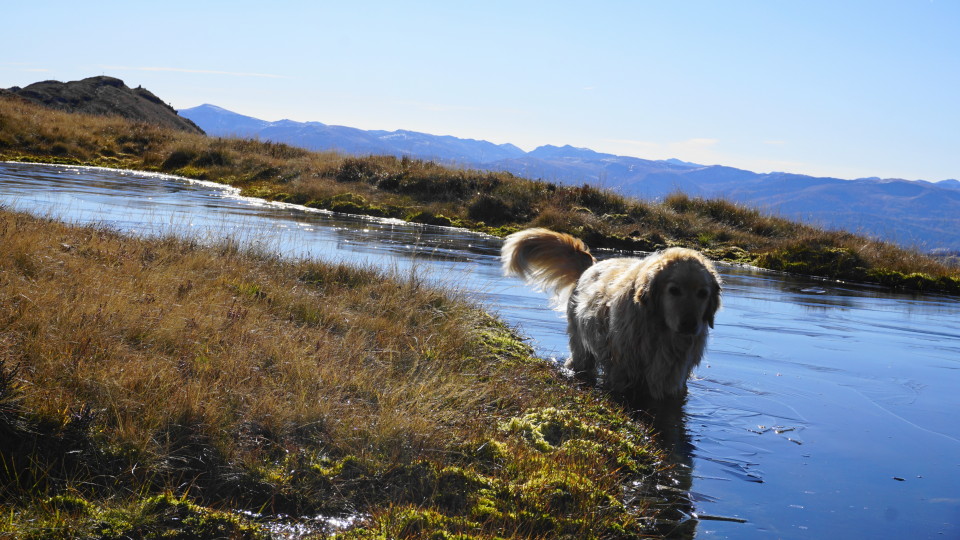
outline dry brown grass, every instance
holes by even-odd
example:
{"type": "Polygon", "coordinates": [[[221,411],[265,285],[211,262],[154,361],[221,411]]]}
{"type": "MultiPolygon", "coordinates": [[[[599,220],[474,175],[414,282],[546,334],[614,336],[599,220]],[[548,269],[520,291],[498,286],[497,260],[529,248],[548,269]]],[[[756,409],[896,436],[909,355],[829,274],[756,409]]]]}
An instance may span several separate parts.
{"type": "Polygon", "coordinates": [[[97,228],[75,229],[6,212],[0,224],[3,249],[2,302],[5,352],[29,368],[28,406],[42,415],[53,415],[82,403],[97,404],[113,435],[142,452],[155,450],[171,416],[197,425],[218,426],[225,438],[252,428],[282,435],[292,427],[310,425],[320,439],[340,441],[340,453],[398,459],[396,452],[446,447],[454,422],[460,430],[475,430],[471,416],[447,418],[451,410],[480,411],[496,399],[518,411],[537,401],[522,388],[514,396],[490,395],[491,388],[471,384],[485,368],[476,345],[482,314],[409,277],[386,284],[380,272],[305,262],[290,264],[258,259],[226,245],[213,252],[190,242],[131,239],[97,228]],[[411,372],[417,374],[415,385],[409,385],[411,372]]]}

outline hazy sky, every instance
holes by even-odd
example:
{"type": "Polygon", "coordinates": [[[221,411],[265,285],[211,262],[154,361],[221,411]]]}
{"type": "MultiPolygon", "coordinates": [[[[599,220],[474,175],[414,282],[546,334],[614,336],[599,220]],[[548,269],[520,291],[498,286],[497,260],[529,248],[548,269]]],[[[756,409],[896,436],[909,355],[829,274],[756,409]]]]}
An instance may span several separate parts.
{"type": "Polygon", "coordinates": [[[45,79],[67,81],[103,74],[122,78],[130,87],[144,86],[178,109],[209,103],[266,120],[316,121],[370,129],[403,129],[516,144],[527,151],[544,144],[584,146],[599,151],[652,159],[677,158],[704,164],[721,164],[762,172],[783,171],[848,178],[872,176],[935,180],[960,177],[960,0],[783,1],[479,1],[291,2],[277,1],[51,2],[3,1],[0,46],[0,87],[22,86],[45,79]]]}

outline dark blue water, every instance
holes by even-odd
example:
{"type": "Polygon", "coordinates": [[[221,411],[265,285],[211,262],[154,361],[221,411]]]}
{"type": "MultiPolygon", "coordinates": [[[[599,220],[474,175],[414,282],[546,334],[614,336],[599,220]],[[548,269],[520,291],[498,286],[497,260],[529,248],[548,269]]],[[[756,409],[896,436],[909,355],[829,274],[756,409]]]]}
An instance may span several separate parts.
{"type": "MultiPolygon", "coordinates": [[[[687,403],[662,430],[663,443],[673,449],[676,487],[690,494],[683,529],[700,538],[960,538],[960,306],[956,298],[902,294],[832,282],[803,279],[739,267],[720,266],[725,282],[724,300],[705,360],[695,374],[687,403]]],[[[228,237],[279,253],[419,273],[478,299],[529,337],[545,360],[562,359],[568,353],[562,315],[549,309],[547,296],[500,275],[498,256],[501,240],[464,231],[326,213],[238,197],[236,191],[168,176],[98,169],[0,163],[0,205],[80,223],[96,222],[139,234],[175,233],[213,240],[228,237]]]]}

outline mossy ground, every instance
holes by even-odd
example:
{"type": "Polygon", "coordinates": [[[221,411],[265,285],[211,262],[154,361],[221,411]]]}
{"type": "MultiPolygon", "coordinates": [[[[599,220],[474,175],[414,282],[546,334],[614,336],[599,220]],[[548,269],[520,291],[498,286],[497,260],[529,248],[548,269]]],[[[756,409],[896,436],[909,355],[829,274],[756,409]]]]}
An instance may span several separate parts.
{"type": "Polygon", "coordinates": [[[919,291],[929,291],[942,292],[956,295],[960,293],[960,278],[948,275],[935,275],[919,272],[907,272],[875,267],[863,259],[857,251],[846,247],[824,246],[811,243],[798,243],[760,255],[757,259],[757,263],[760,267],[791,273],[864,283],[874,283],[894,288],[919,291]]]}
{"type": "Polygon", "coordinates": [[[85,537],[262,538],[295,528],[299,533],[350,538],[564,538],[639,537],[657,533],[657,509],[636,503],[630,494],[663,473],[659,455],[647,430],[607,397],[577,387],[540,359],[507,327],[451,292],[435,290],[414,277],[312,261],[287,261],[228,242],[213,247],[175,238],[146,239],[122,235],[100,227],[78,227],[0,209],[0,516],[0,534],[29,538],[85,537]],[[335,531],[316,515],[353,519],[347,531],[335,531]]]}
{"type": "Polygon", "coordinates": [[[0,159],[103,166],[165,172],[238,186],[247,195],[349,213],[402,219],[421,223],[461,227],[500,236],[528,227],[545,227],[575,235],[594,247],[647,252],[674,245],[696,248],[717,259],[835,279],[873,283],[896,288],[957,293],[960,287],[957,270],[918,252],[852,234],[803,225],[722,200],[707,200],[674,193],[660,204],[637,200],[589,186],[569,186],[517,177],[509,173],[451,169],[427,161],[379,156],[353,157],[327,152],[312,152],[286,145],[259,141],[216,138],[170,131],[117,118],[96,117],[52,111],[13,98],[0,99],[0,159]],[[857,264],[824,262],[824,254],[844,252],[857,259],[857,264]]]}

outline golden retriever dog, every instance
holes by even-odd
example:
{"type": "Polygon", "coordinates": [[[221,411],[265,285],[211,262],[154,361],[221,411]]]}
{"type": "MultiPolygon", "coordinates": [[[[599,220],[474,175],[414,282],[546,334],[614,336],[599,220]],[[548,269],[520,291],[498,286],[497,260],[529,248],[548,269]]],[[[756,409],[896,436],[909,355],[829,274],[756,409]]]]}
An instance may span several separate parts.
{"type": "Polygon", "coordinates": [[[554,292],[558,307],[566,306],[571,355],[565,366],[582,378],[595,382],[599,373],[602,387],[619,394],[657,400],[685,396],[690,372],[700,363],[715,314],[720,306],[721,280],[712,263],[697,251],[683,248],[670,248],[644,258],[617,258],[597,262],[582,241],[568,235],[537,227],[509,235],[502,248],[501,257],[505,275],[519,276],[528,282],[554,292]]]}

